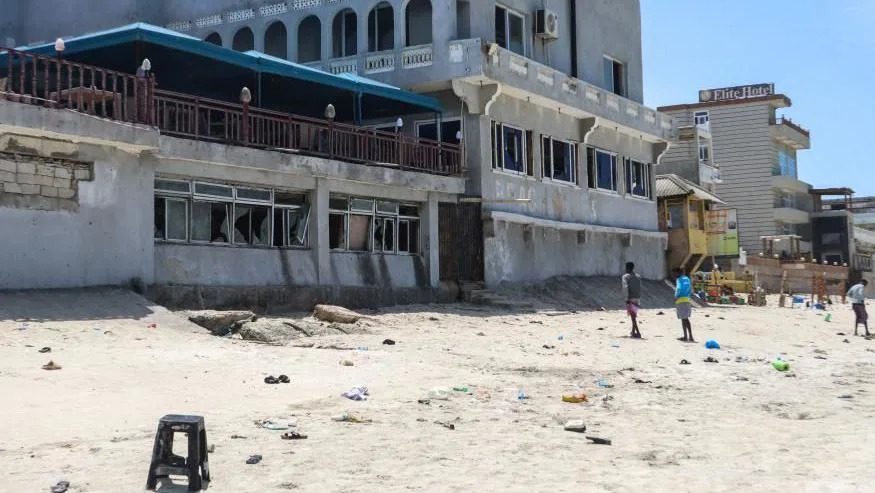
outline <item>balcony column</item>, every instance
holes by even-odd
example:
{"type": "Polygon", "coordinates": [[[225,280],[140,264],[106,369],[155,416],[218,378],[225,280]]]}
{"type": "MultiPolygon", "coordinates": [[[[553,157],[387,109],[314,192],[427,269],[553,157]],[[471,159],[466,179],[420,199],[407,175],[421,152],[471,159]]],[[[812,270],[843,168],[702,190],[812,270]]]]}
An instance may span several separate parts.
{"type": "Polygon", "coordinates": [[[310,246],[317,277],[317,284],[322,285],[332,284],[331,274],[329,236],[329,190],[327,178],[316,177],[316,189],[310,193],[309,200],[311,205],[310,246]]]}
{"type": "Polygon", "coordinates": [[[423,248],[423,261],[428,274],[429,284],[432,287],[437,287],[440,282],[439,247],[439,204],[436,192],[428,192],[428,199],[422,212],[423,248]]]}

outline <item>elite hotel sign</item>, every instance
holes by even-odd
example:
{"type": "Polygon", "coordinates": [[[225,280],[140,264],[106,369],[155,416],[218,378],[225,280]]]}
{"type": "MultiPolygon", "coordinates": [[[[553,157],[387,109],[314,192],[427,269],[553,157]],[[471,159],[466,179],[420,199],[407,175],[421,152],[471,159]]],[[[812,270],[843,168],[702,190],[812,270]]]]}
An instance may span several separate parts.
{"type": "Polygon", "coordinates": [[[765,84],[761,84],[702,90],[699,91],[699,102],[711,102],[737,100],[741,100],[760,97],[770,96],[775,94],[773,82],[765,84]]]}

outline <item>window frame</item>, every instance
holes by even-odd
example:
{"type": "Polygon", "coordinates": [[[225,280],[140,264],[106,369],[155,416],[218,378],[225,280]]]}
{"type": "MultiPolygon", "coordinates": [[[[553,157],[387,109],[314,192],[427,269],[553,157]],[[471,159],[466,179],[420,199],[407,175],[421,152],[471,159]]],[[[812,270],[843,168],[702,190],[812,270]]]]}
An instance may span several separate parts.
{"type": "Polygon", "coordinates": [[[610,81],[605,80],[605,89],[612,93],[621,97],[628,97],[628,71],[626,63],[616,58],[606,54],[603,54],[603,78],[606,74],[604,72],[606,61],[610,61],[612,65],[611,77],[610,81]],[[622,92],[618,92],[616,86],[616,74],[615,72],[618,65],[620,67],[621,73],[620,82],[622,86],[622,92]],[[608,82],[610,82],[610,86],[608,86],[608,82]]]}
{"type": "Polygon", "coordinates": [[[707,110],[698,110],[693,113],[693,119],[694,125],[701,126],[699,125],[706,126],[710,124],[710,112],[707,110]],[[703,117],[703,121],[699,121],[700,117],[703,117]]]}
{"type": "Polygon", "coordinates": [[[711,160],[710,150],[710,146],[707,141],[702,140],[698,140],[698,162],[701,164],[705,164],[710,162],[711,160]],[[705,155],[703,158],[703,149],[705,155]]]}
{"type": "Polygon", "coordinates": [[[531,132],[515,125],[492,121],[492,138],[493,170],[495,171],[523,177],[530,176],[534,176],[534,167],[531,161],[531,151],[528,149],[531,132]],[[506,168],[505,160],[504,129],[506,127],[521,133],[521,141],[520,150],[522,162],[521,161],[522,171],[506,168]],[[498,162],[496,158],[496,154],[500,155],[501,167],[497,166],[498,162]],[[499,142],[501,151],[496,153],[499,142]],[[500,135],[500,141],[497,139],[500,135]]]}
{"type": "MultiPolygon", "coordinates": [[[[334,215],[343,217],[345,235],[343,245],[337,248],[330,248],[330,252],[345,253],[383,255],[400,255],[421,256],[421,230],[420,225],[422,221],[421,215],[415,216],[402,213],[401,208],[406,207],[415,207],[419,215],[421,211],[421,205],[404,201],[348,195],[332,195],[329,200],[345,200],[347,204],[346,210],[329,207],[329,216],[334,215]],[[368,239],[368,250],[349,250],[349,236],[350,216],[361,216],[369,218],[368,239]],[[400,251],[399,246],[399,224],[405,221],[408,225],[408,251],[400,251]],[[385,250],[386,233],[385,223],[391,222],[393,233],[392,249],[385,250]],[[356,200],[365,200],[373,202],[370,212],[360,209],[353,209],[352,202],[356,200]],[[379,203],[391,203],[396,207],[394,212],[380,211],[379,203]],[[379,221],[383,223],[380,246],[378,250],[376,235],[379,221]],[[415,237],[416,251],[410,251],[411,239],[415,237]],[[409,233],[415,228],[415,235],[409,233]],[[415,222],[416,226],[412,226],[415,222]]],[[[329,237],[329,247],[331,242],[329,237]]]]}
{"type": "Polygon", "coordinates": [[[591,146],[587,146],[587,169],[588,175],[593,172],[592,181],[594,186],[589,186],[589,178],[587,185],[589,189],[605,193],[620,195],[618,166],[619,157],[618,153],[591,146]],[[611,177],[613,189],[607,189],[599,186],[598,161],[598,153],[606,154],[611,157],[612,170],[611,177]],[[593,165],[591,168],[588,161],[590,150],[592,151],[593,161],[593,165]]]}
{"type": "Polygon", "coordinates": [[[579,143],[571,140],[557,138],[547,135],[541,134],[541,150],[542,172],[544,178],[558,183],[574,185],[579,185],[579,162],[578,149],[579,143]],[[553,161],[553,147],[556,143],[560,143],[566,145],[572,156],[571,171],[571,180],[566,180],[555,177],[556,173],[555,163],[553,161]],[[549,155],[550,177],[546,173],[548,160],[547,157],[549,149],[549,155]]]}
{"type": "Polygon", "coordinates": [[[376,53],[392,51],[395,49],[394,42],[395,27],[394,8],[391,3],[381,1],[375,5],[368,13],[367,24],[366,28],[367,32],[368,53],[376,53]],[[380,10],[388,9],[391,11],[392,25],[392,46],[385,49],[380,49],[380,33],[379,29],[380,23],[379,18],[380,10]],[[373,14],[373,33],[371,31],[371,14],[373,14]],[[372,40],[374,49],[371,49],[372,40]],[[373,34],[373,39],[371,38],[371,34],[373,34]]]}
{"type": "Polygon", "coordinates": [[[509,51],[524,57],[528,56],[528,40],[526,34],[526,29],[527,19],[525,14],[519,11],[500,3],[496,3],[494,14],[503,9],[504,13],[505,39],[499,42],[498,35],[498,26],[494,25],[494,35],[496,44],[509,51]],[[522,46],[522,54],[511,49],[511,40],[510,17],[514,16],[520,19],[522,26],[521,32],[522,46]]]}
{"type": "Polygon", "coordinates": [[[159,238],[153,237],[153,241],[157,241],[171,243],[184,244],[190,242],[190,220],[189,201],[184,197],[169,195],[155,195],[153,200],[160,200],[164,201],[163,237],[159,238]],[[185,208],[185,239],[168,238],[169,209],[167,206],[168,201],[181,202],[185,208]]]}
{"type": "Polygon", "coordinates": [[[629,157],[624,157],[625,185],[626,189],[625,194],[633,198],[652,201],[652,164],[646,162],[633,159],[629,157]],[[632,180],[632,170],[636,164],[641,166],[641,171],[644,176],[643,183],[644,194],[642,195],[635,193],[632,180]]]}
{"type": "Polygon", "coordinates": [[[460,144],[462,143],[456,140],[456,135],[452,135],[452,141],[443,140],[443,124],[459,121],[460,131],[464,132],[462,126],[461,117],[449,117],[447,118],[441,118],[439,126],[434,119],[430,120],[416,120],[414,123],[414,130],[417,138],[423,138],[420,134],[420,127],[430,125],[436,125],[437,142],[447,143],[460,144]]]}

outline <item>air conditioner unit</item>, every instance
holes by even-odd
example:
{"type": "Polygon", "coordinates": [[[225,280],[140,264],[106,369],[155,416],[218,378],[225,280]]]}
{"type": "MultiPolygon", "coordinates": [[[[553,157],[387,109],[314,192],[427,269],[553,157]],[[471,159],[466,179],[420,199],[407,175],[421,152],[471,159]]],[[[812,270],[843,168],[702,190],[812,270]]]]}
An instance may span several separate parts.
{"type": "Polygon", "coordinates": [[[536,36],[545,39],[559,39],[558,13],[545,9],[538,9],[535,13],[535,32],[536,36]]]}

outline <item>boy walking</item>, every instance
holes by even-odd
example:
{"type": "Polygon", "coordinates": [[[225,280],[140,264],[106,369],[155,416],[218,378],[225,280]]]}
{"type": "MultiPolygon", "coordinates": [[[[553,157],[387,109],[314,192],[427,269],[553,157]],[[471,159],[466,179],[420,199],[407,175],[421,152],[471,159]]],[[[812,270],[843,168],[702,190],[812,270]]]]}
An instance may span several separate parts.
{"type": "Polygon", "coordinates": [[[673,272],[676,278],[675,299],[677,318],[681,320],[683,331],[683,337],[678,339],[684,342],[695,342],[693,338],[690,319],[692,310],[692,299],[691,301],[692,288],[691,281],[683,268],[675,268],[673,272]]]}
{"type": "Polygon", "coordinates": [[[627,313],[631,320],[632,324],[631,338],[642,338],[637,322],[637,316],[640,305],[641,282],[638,274],[634,272],[634,262],[626,262],[626,272],[621,279],[624,292],[626,299],[626,305],[627,313]]]}
{"type": "Polygon", "coordinates": [[[863,280],[850,288],[846,295],[851,301],[853,310],[855,315],[855,321],[854,332],[855,336],[858,335],[858,325],[863,324],[865,331],[865,336],[867,337],[871,336],[868,330],[868,315],[865,306],[865,289],[869,281],[863,280]]]}

